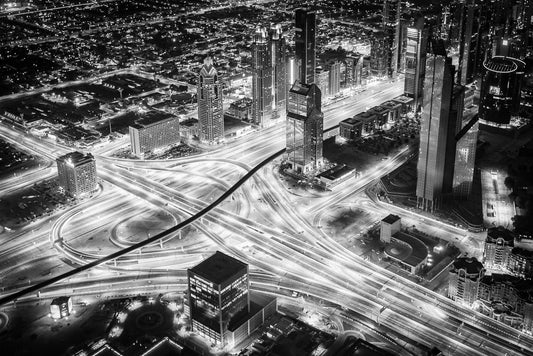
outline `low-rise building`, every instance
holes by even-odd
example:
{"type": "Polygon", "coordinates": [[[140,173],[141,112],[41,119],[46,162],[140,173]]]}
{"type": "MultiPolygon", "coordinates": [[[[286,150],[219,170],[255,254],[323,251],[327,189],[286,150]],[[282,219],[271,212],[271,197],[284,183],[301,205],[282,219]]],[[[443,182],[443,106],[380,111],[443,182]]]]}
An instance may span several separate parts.
{"type": "Polygon", "coordinates": [[[72,301],[71,297],[66,296],[62,296],[56,298],[52,300],[50,307],[50,316],[54,319],[60,319],[68,317],[72,312],[73,308],[72,301]]]}
{"type": "Polygon", "coordinates": [[[325,188],[330,189],[343,183],[355,177],[356,170],[350,167],[349,167],[344,164],[340,164],[342,165],[337,165],[321,173],[317,176],[322,184],[325,188]]]}
{"type": "Polygon", "coordinates": [[[363,126],[363,122],[355,118],[349,118],[344,120],[339,123],[339,133],[341,137],[347,140],[353,140],[361,137],[362,133],[363,126]]]}

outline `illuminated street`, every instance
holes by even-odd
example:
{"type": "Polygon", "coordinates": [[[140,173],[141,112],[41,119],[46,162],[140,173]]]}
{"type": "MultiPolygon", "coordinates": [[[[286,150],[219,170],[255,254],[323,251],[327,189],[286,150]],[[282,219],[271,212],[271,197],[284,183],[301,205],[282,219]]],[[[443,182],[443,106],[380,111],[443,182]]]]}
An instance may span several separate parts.
{"type": "MultiPolygon", "coordinates": [[[[166,295],[178,296],[172,306],[190,318],[178,339],[213,355],[237,355],[256,341],[250,339],[227,342],[222,331],[221,342],[203,329],[212,309],[196,320],[194,312],[212,302],[191,302],[212,292],[237,288],[239,295],[220,297],[218,303],[236,303],[243,294],[239,282],[260,296],[276,297],[275,311],[337,338],[325,355],[333,355],[352,339],[363,340],[393,355],[425,355],[436,347],[444,355],[530,355],[533,349],[528,300],[507,312],[508,319],[482,309],[481,283],[489,283],[480,271],[473,302],[452,289],[451,265],[460,257],[485,263],[492,256],[487,247],[487,228],[514,229],[516,216],[528,217],[530,207],[525,170],[531,134],[525,132],[519,144],[504,146],[518,161],[491,166],[493,157],[480,156],[477,131],[479,89],[476,94],[475,123],[460,128],[450,112],[465,105],[466,70],[455,79],[452,60],[436,41],[428,46],[426,76],[415,80],[428,86],[430,70],[435,78],[431,92],[410,93],[406,83],[412,79],[404,57],[412,55],[413,30],[422,38],[430,25],[441,38],[448,23],[439,17],[450,5],[415,5],[418,16],[428,10],[426,28],[398,0],[384,0],[341,16],[332,4],[310,11],[275,1],[250,1],[239,5],[220,2],[215,8],[194,2],[162,9],[157,1],[148,6],[112,0],[94,3],[51,2],[47,5],[17,4],[0,7],[13,43],[1,41],[5,68],[14,68],[14,48],[32,48],[51,64],[54,56],[80,45],[71,65],[64,56],[60,65],[71,70],[64,80],[51,80],[48,74],[31,81],[29,73],[10,69],[9,90],[0,94],[0,140],[13,147],[13,163],[0,178],[0,240],[0,332],[6,328],[5,341],[14,346],[13,327],[24,329],[26,320],[37,320],[33,330],[59,331],[48,324],[55,312],[41,316],[43,308],[67,296],[77,310],[122,300],[128,309],[137,303],[161,303],[166,295]],[[220,252],[244,264],[247,275],[224,286],[195,271],[220,252]],[[410,253],[414,249],[401,234],[419,241],[428,256],[416,272],[387,255],[392,241],[410,253]],[[409,49],[394,55],[394,46],[379,47],[400,29],[401,10],[409,49]],[[473,229],[458,212],[462,206],[477,206],[482,214],[483,228],[473,229]],[[250,24],[259,19],[271,23],[278,15],[286,32],[279,31],[250,24]],[[383,25],[383,42],[360,39],[383,25]],[[104,37],[111,41],[89,55],[82,53],[104,37]],[[395,191],[384,189],[383,177],[402,176],[394,182],[395,191]],[[203,31],[211,17],[222,22],[205,37],[203,31]],[[433,263],[442,248],[456,252],[433,263]],[[301,20],[313,28],[302,39],[301,20]],[[386,241],[388,220],[401,219],[401,227],[391,224],[386,241]],[[460,158],[468,173],[460,172],[454,162],[460,158]],[[124,56],[114,41],[125,38],[124,56]],[[198,273],[198,286],[191,288],[192,273],[198,273]],[[332,146],[341,152],[325,159],[332,146]],[[33,30],[17,34],[18,25],[33,30]],[[388,63],[376,59],[387,52],[388,63]],[[109,18],[101,10],[114,8],[109,18]],[[321,39],[315,45],[315,25],[321,39]],[[469,193],[458,198],[465,185],[469,193]],[[139,52],[129,49],[138,41],[139,52]],[[469,182],[456,182],[469,174],[469,182]]],[[[529,234],[516,230],[514,243],[525,250],[516,252],[511,244],[497,270],[527,279],[528,268],[511,265],[512,253],[529,256],[529,234]]],[[[125,317],[115,309],[102,340],[119,341],[125,317]]],[[[63,309],[50,325],[64,326],[63,309]]],[[[84,311],[70,319],[73,325],[89,315],[84,311]]],[[[522,23],[529,7],[517,1],[525,13],[513,21],[522,23]]],[[[236,313],[222,304],[216,313],[236,313]]],[[[447,44],[456,54],[460,41],[447,44]]],[[[453,6],[470,6],[456,1],[453,6]]],[[[273,330],[262,326],[261,333],[273,330]]]]}

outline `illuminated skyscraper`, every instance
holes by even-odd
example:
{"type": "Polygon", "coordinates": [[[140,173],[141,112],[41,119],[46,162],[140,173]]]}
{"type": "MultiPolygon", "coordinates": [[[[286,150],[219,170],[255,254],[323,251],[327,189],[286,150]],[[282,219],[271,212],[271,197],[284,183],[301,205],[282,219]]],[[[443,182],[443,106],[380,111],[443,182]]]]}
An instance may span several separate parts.
{"type": "Polygon", "coordinates": [[[525,64],[523,61],[510,57],[505,57],[497,56],[487,60],[484,64],[485,72],[482,79],[480,94],[480,104],[479,113],[485,124],[496,125],[506,125],[510,123],[511,115],[517,113],[520,107],[522,78],[524,77],[525,64]]]}
{"type": "Polygon", "coordinates": [[[232,318],[239,314],[247,314],[250,309],[249,286],[248,265],[218,251],[216,253],[188,271],[189,301],[190,319],[192,330],[199,333],[212,343],[224,346],[227,342],[225,336],[232,318]]]}
{"type": "Polygon", "coordinates": [[[464,120],[462,124],[463,126],[460,132],[456,137],[456,149],[453,184],[453,193],[456,198],[467,198],[471,193],[475,167],[475,162],[477,142],[479,131],[479,122],[477,114],[475,117],[464,120]]]}
{"type": "Polygon", "coordinates": [[[389,53],[389,49],[388,45],[387,38],[383,32],[377,32],[371,39],[370,69],[372,75],[381,77],[388,75],[388,63],[389,65],[388,59],[390,58],[389,53]]]}
{"type": "Polygon", "coordinates": [[[400,36],[401,26],[400,22],[401,10],[401,0],[384,0],[383,5],[383,13],[382,11],[383,21],[382,23],[384,32],[385,32],[386,46],[388,50],[386,59],[388,72],[388,76],[395,76],[398,71],[400,55],[400,36]]]}
{"type": "Polygon", "coordinates": [[[197,93],[199,130],[200,140],[209,143],[216,143],[222,141],[224,137],[223,97],[222,96],[222,84],[218,77],[216,69],[214,68],[212,59],[208,57],[204,60],[204,64],[201,69],[199,76],[197,93]]]}
{"type": "Polygon", "coordinates": [[[96,163],[93,155],[89,153],[85,154],[75,151],[62,156],[56,159],[58,174],[59,185],[72,196],[79,197],[84,194],[92,192],[97,189],[97,180],[96,163]]]}
{"type": "Polygon", "coordinates": [[[308,9],[297,9],[295,16],[295,57],[299,70],[299,74],[297,78],[301,83],[307,84],[311,84],[315,82],[316,58],[316,12],[308,9]]]}
{"type": "Polygon", "coordinates": [[[286,136],[286,147],[287,161],[293,170],[302,173],[308,173],[322,165],[323,155],[323,115],[321,111],[321,93],[316,84],[304,84],[296,81],[289,92],[287,107],[286,136]]]}
{"type": "Polygon", "coordinates": [[[272,109],[275,117],[285,116],[286,112],[287,84],[287,51],[285,38],[282,31],[281,25],[277,24],[272,26],[270,31],[272,58],[272,97],[273,95],[272,109]]]}
{"type": "Polygon", "coordinates": [[[404,90],[406,95],[413,98],[415,107],[417,110],[422,103],[421,103],[425,73],[426,60],[427,40],[428,33],[427,29],[424,25],[424,21],[421,17],[414,26],[407,27],[407,37],[405,73],[405,86],[404,90]]]}
{"type": "Polygon", "coordinates": [[[252,119],[255,124],[262,127],[268,125],[272,118],[272,96],[273,92],[272,79],[272,59],[271,46],[265,28],[259,27],[256,31],[252,48],[252,119]]]}
{"type": "Polygon", "coordinates": [[[340,92],[340,62],[335,62],[330,66],[329,70],[329,74],[328,83],[329,81],[328,90],[328,94],[329,96],[333,96],[340,92]]]}
{"type": "Polygon", "coordinates": [[[459,54],[459,62],[457,74],[457,83],[464,85],[471,83],[480,70],[481,63],[483,59],[483,30],[480,6],[475,3],[475,0],[462,0],[459,4],[456,12],[458,28],[456,32],[458,36],[459,54]]]}
{"type": "MultiPolygon", "coordinates": [[[[454,141],[455,133],[450,138],[450,132],[455,132],[456,118],[451,118],[453,87],[453,69],[451,58],[447,57],[443,42],[432,42],[432,47],[426,62],[426,72],[424,84],[423,110],[421,120],[420,143],[417,171],[417,187],[416,191],[418,207],[425,210],[433,211],[440,205],[443,193],[446,189],[445,175],[447,170],[453,171],[453,163],[449,166],[447,145],[454,141]]],[[[450,191],[452,182],[450,182],[450,191]]]]}

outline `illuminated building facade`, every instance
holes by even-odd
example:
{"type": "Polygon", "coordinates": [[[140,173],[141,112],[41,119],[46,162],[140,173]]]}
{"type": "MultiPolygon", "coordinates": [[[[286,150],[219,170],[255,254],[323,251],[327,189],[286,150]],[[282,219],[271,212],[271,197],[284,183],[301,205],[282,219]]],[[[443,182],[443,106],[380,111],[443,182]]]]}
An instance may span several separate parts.
{"type": "Polygon", "coordinates": [[[484,276],[485,270],[482,263],[471,257],[461,257],[454,261],[449,272],[449,282],[448,295],[451,299],[464,305],[471,306],[477,299],[480,279],[484,276]]]}
{"type": "Polygon", "coordinates": [[[513,114],[517,113],[520,107],[521,93],[521,84],[524,76],[525,62],[511,57],[496,56],[489,59],[484,63],[485,74],[483,76],[480,93],[480,104],[479,111],[480,117],[486,124],[498,126],[509,124],[513,114]]]}
{"type": "Polygon", "coordinates": [[[333,96],[339,93],[340,89],[340,62],[336,62],[331,65],[329,69],[328,82],[328,96],[333,96]]]}
{"type": "Polygon", "coordinates": [[[316,57],[316,12],[308,9],[297,9],[295,16],[295,57],[299,70],[299,74],[296,79],[305,84],[310,84],[315,83],[316,57]]]}
{"type": "Polygon", "coordinates": [[[382,21],[383,30],[385,34],[386,59],[387,74],[390,76],[395,76],[398,71],[400,55],[400,37],[401,25],[400,21],[401,13],[401,0],[384,0],[383,4],[382,21]]]}
{"type": "Polygon", "coordinates": [[[405,59],[405,85],[404,89],[405,95],[413,98],[416,109],[422,104],[423,88],[425,73],[427,40],[428,32],[426,27],[424,27],[424,22],[421,17],[414,26],[407,27],[407,41],[405,59]]]}
{"type": "Polygon", "coordinates": [[[142,157],[147,153],[166,146],[178,143],[180,142],[179,121],[178,117],[168,117],[154,122],[146,123],[140,121],[129,127],[131,150],[132,154],[138,157],[142,157]]]}
{"type": "Polygon", "coordinates": [[[387,39],[382,31],[381,32],[375,33],[371,40],[370,68],[370,73],[374,76],[382,77],[388,75],[388,68],[389,49],[387,39]]]}
{"type": "Polygon", "coordinates": [[[491,274],[481,278],[478,291],[478,301],[482,312],[499,321],[514,327],[530,332],[533,328],[533,286],[529,280],[503,274],[491,274]]]}
{"type": "Polygon", "coordinates": [[[215,69],[211,58],[207,56],[200,71],[197,90],[198,110],[199,130],[200,140],[209,143],[217,143],[223,140],[224,135],[223,101],[222,84],[215,69]]]}
{"type": "Polygon", "coordinates": [[[287,52],[285,36],[282,31],[281,25],[277,24],[272,26],[270,30],[271,47],[272,57],[272,98],[273,96],[272,107],[274,118],[284,117],[286,113],[287,83],[287,52]]]}
{"type": "Polygon", "coordinates": [[[344,77],[345,87],[349,88],[363,84],[362,83],[362,74],[363,60],[363,56],[355,54],[348,54],[345,59],[345,79],[344,77]]]}
{"type": "Polygon", "coordinates": [[[93,155],[89,153],[85,154],[75,151],[77,152],[71,152],[56,159],[58,174],[59,185],[72,196],[77,197],[93,192],[97,189],[97,180],[96,163],[93,155]]]}
{"type": "Polygon", "coordinates": [[[493,269],[500,269],[502,270],[507,268],[509,257],[514,247],[514,237],[511,232],[501,227],[488,228],[487,236],[485,243],[483,256],[485,267],[493,269]]]}
{"type": "Polygon", "coordinates": [[[188,271],[189,300],[188,301],[191,326],[193,331],[197,332],[206,338],[212,343],[218,345],[223,345],[227,344],[226,334],[233,317],[240,314],[248,314],[250,309],[248,265],[218,251],[216,253],[188,271]]]}
{"type": "Polygon", "coordinates": [[[453,164],[449,153],[453,151],[448,147],[452,141],[455,148],[456,117],[452,117],[453,78],[453,67],[450,59],[447,55],[442,42],[434,42],[432,46],[432,51],[426,62],[426,72],[424,84],[423,111],[421,119],[420,144],[417,168],[417,186],[416,191],[418,207],[428,211],[433,211],[438,208],[441,202],[443,193],[451,189],[452,181],[447,182],[445,176],[453,172],[453,164]]]}
{"type": "Polygon", "coordinates": [[[286,146],[287,162],[293,170],[304,174],[309,173],[321,166],[323,159],[323,115],[321,111],[321,93],[316,84],[304,84],[297,81],[292,87],[289,93],[287,108],[286,129],[286,146]]]}
{"type": "Polygon", "coordinates": [[[272,49],[265,28],[260,27],[255,31],[254,40],[252,46],[252,95],[253,99],[252,104],[252,119],[253,123],[262,127],[269,124],[272,118],[272,102],[273,97],[272,84],[273,84],[272,77],[272,49]]]}
{"type": "Polygon", "coordinates": [[[475,167],[475,162],[477,142],[479,131],[479,125],[478,114],[474,118],[466,118],[462,123],[462,128],[460,132],[456,137],[456,148],[454,168],[453,187],[453,195],[457,198],[467,198],[471,193],[475,167]]]}

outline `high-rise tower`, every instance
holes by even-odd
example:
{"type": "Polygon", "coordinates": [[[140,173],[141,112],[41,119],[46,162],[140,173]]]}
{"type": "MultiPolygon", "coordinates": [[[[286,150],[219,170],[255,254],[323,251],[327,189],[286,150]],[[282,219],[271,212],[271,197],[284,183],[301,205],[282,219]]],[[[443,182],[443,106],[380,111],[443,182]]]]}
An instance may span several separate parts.
{"type": "Polygon", "coordinates": [[[204,60],[204,64],[201,69],[199,76],[197,94],[199,130],[200,140],[209,143],[216,143],[221,141],[224,137],[223,99],[222,96],[222,85],[219,80],[217,72],[213,65],[212,59],[208,57],[204,60]]]}
{"type": "Polygon", "coordinates": [[[56,159],[58,174],[59,185],[72,196],[77,197],[93,192],[97,189],[97,176],[95,158],[89,153],[85,154],[76,151],[64,155],[56,159]]]}
{"type": "Polygon", "coordinates": [[[387,60],[388,76],[395,76],[398,72],[400,53],[400,36],[401,26],[400,22],[401,10],[401,0],[384,0],[383,7],[383,12],[382,14],[383,18],[382,23],[383,29],[387,43],[388,52],[387,55],[387,60]]]}
{"type": "Polygon", "coordinates": [[[315,82],[316,56],[316,12],[308,9],[297,9],[295,16],[295,54],[297,66],[299,69],[299,75],[297,79],[304,84],[311,84],[315,82]]]}
{"type": "Polygon", "coordinates": [[[406,95],[414,98],[414,106],[418,109],[421,103],[425,73],[427,41],[428,31],[424,24],[423,18],[419,18],[415,25],[407,27],[407,38],[405,74],[405,86],[404,90],[406,95]]]}
{"type": "Polygon", "coordinates": [[[252,104],[252,119],[255,124],[262,127],[268,125],[272,118],[272,87],[272,57],[271,48],[267,34],[266,29],[260,26],[256,31],[252,48],[252,95],[253,99],[252,104]]]}
{"type": "Polygon", "coordinates": [[[454,136],[449,132],[455,132],[457,128],[452,126],[457,125],[457,120],[451,117],[452,105],[452,98],[454,86],[453,81],[454,70],[451,62],[451,58],[447,57],[443,41],[434,41],[426,62],[426,72],[424,84],[423,109],[421,121],[420,144],[417,171],[417,187],[416,191],[418,207],[425,210],[433,211],[440,205],[443,193],[446,189],[445,175],[447,170],[453,171],[453,164],[447,157],[450,142],[455,143],[454,136]],[[446,165],[451,163],[451,167],[446,165]]]}
{"type": "Polygon", "coordinates": [[[217,251],[216,253],[187,271],[189,291],[188,303],[190,310],[190,319],[192,330],[199,333],[205,337],[212,343],[219,345],[224,345],[228,342],[226,335],[231,322],[236,315],[248,313],[250,309],[249,286],[248,265],[232,257],[217,251]]]}
{"type": "Polygon", "coordinates": [[[304,174],[311,172],[322,165],[323,155],[323,115],[321,111],[321,93],[316,84],[306,84],[296,81],[289,92],[287,107],[286,136],[286,146],[287,160],[293,170],[304,174]]]}
{"type": "Polygon", "coordinates": [[[285,38],[282,31],[281,25],[277,24],[272,26],[270,32],[272,59],[272,96],[273,98],[272,107],[275,117],[285,117],[286,111],[287,85],[286,86],[287,76],[287,60],[286,55],[287,51],[285,38]]]}

